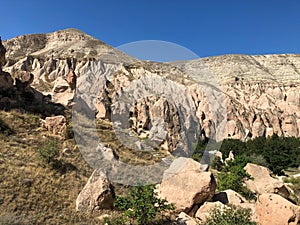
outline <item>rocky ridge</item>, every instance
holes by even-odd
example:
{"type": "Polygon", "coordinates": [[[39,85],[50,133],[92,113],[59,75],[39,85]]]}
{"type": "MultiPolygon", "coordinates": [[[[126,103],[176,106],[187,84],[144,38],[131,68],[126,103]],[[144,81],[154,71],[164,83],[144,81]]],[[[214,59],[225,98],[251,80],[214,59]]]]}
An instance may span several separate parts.
{"type": "MultiPolygon", "coordinates": [[[[261,56],[231,55],[212,57],[189,61],[173,62],[169,64],[140,61],[119,51],[92,37],[74,29],[69,29],[47,34],[25,35],[8,40],[3,43],[7,50],[7,62],[3,69],[15,77],[18,71],[23,70],[34,74],[34,80],[31,85],[44,93],[52,96],[53,101],[67,105],[74,96],[74,83],[80,92],[93,91],[88,93],[94,97],[88,104],[96,106],[98,118],[111,119],[115,112],[128,105],[117,106],[121,92],[123,97],[132,99],[131,109],[126,109],[128,126],[140,136],[145,137],[155,137],[153,130],[163,130],[166,135],[159,145],[164,145],[169,151],[173,152],[179,139],[174,140],[174,135],[182,133],[183,127],[195,130],[195,135],[204,138],[220,139],[224,138],[236,138],[244,140],[260,136],[269,136],[275,134],[282,136],[300,136],[300,100],[299,96],[300,60],[300,55],[265,55],[261,56]],[[184,123],[179,126],[173,126],[170,120],[175,115],[182,115],[184,123]],[[163,124],[154,114],[159,106],[165,114],[163,124]],[[199,85],[202,81],[216,86],[219,91],[199,85]],[[153,94],[156,87],[166,87],[153,94]],[[138,87],[134,94],[128,93],[138,87]],[[175,105],[175,109],[171,110],[170,105],[175,105]],[[160,96],[163,92],[165,99],[160,96]],[[150,88],[152,92],[146,90],[150,88]],[[192,121],[192,126],[188,121],[192,121]]],[[[80,97],[85,98],[83,93],[80,97]]]]}

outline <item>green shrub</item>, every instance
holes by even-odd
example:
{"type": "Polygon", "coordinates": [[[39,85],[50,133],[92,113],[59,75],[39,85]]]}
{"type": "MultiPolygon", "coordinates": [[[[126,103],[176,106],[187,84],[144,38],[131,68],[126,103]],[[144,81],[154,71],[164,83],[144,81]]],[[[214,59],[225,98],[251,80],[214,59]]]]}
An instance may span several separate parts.
{"type": "Polygon", "coordinates": [[[154,221],[154,218],[161,213],[168,210],[173,210],[174,208],[173,204],[168,204],[165,199],[159,199],[154,191],[154,185],[147,185],[145,186],[136,186],[132,187],[128,195],[124,197],[118,196],[115,203],[115,207],[120,210],[125,212],[124,213],[126,217],[136,220],[137,224],[142,225],[149,224],[154,221]]]}
{"type": "Polygon", "coordinates": [[[300,205],[300,177],[286,177],[288,178],[284,178],[283,180],[285,183],[289,183],[290,184],[289,186],[293,191],[293,192],[290,197],[290,201],[291,200],[296,204],[300,205]]]}
{"type": "Polygon", "coordinates": [[[215,170],[221,171],[223,169],[224,163],[223,163],[221,158],[218,156],[214,157],[214,158],[211,163],[210,166],[212,169],[217,169],[215,170]]]}
{"type": "Polygon", "coordinates": [[[217,180],[218,186],[217,184],[218,191],[222,191],[226,190],[231,189],[237,192],[243,196],[248,199],[254,199],[256,198],[254,194],[247,187],[243,185],[244,181],[251,179],[251,176],[243,169],[244,167],[248,162],[248,158],[244,157],[236,157],[235,160],[227,162],[227,165],[223,167],[223,168],[220,174],[218,174],[217,180]]]}
{"type": "Polygon", "coordinates": [[[208,217],[206,221],[203,225],[252,225],[256,225],[257,223],[252,221],[251,218],[251,209],[246,209],[232,205],[226,205],[228,206],[223,209],[222,210],[219,206],[211,210],[208,217]]]}
{"type": "Polygon", "coordinates": [[[55,166],[57,163],[57,158],[59,155],[59,145],[56,139],[50,139],[41,146],[37,151],[40,157],[43,161],[51,166],[55,166]]]}

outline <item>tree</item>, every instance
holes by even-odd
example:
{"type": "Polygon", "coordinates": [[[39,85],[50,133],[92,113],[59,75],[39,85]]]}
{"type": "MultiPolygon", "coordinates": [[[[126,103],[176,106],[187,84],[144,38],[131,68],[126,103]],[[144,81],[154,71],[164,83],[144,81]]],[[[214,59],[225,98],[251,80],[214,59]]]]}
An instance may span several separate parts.
{"type": "Polygon", "coordinates": [[[255,195],[245,186],[243,184],[245,180],[251,179],[251,176],[243,169],[245,165],[250,161],[247,157],[242,157],[240,156],[235,158],[235,160],[231,161],[228,162],[228,166],[227,164],[218,175],[217,180],[218,186],[217,184],[218,190],[218,191],[222,191],[226,190],[231,189],[239,193],[248,199],[255,199],[255,195]]]}
{"type": "Polygon", "coordinates": [[[158,198],[154,190],[154,185],[146,185],[144,186],[136,186],[132,187],[128,195],[124,197],[118,195],[115,203],[115,207],[121,211],[125,211],[125,215],[130,218],[135,219],[139,225],[143,225],[150,224],[153,220],[158,214],[167,210],[174,210],[174,204],[168,204],[166,200],[158,198]]]}

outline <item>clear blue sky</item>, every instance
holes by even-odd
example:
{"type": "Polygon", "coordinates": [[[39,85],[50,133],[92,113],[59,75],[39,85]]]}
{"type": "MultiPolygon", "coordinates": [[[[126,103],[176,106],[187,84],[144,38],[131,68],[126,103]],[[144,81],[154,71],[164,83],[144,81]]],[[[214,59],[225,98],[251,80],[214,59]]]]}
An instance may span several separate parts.
{"type": "Polygon", "coordinates": [[[98,0],[54,0],[50,1],[34,0],[8,0],[1,2],[0,34],[3,40],[14,37],[21,34],[50,32],[61,29],[73,27],[83,31],[115,47],[129,42],[143,40],[160,40],[172,42],[184,46],[202,57],[207,56],[236,53],[251,54],[286,53],[300,53],[300,0],[294,0],[214,0],[210,1],[204,0],[153,0],[149,1],[143,0],[108,0],[104,1],[98,0]]]}

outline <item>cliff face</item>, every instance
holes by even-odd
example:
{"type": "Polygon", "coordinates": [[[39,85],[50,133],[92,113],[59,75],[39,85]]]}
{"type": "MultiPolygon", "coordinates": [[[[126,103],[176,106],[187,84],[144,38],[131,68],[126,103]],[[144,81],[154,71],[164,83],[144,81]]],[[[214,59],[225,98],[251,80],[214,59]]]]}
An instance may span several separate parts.
{"type": "Polygon", "coordinates": [[[183,148],[180,138],[189,142],[197,136],[217,138],[238,138],[243,140],[259,136],[266,136],[276,134],[280,136],[300,136],[300,55],[264,55],[258,56],[236,55],[228,55],[205,58],[199,60],[175,62],[169,64],[140,61],[119,51],[92,37],[74,29],[69,29],[48,34],[27,35],[8,40],[3,43],[7,50],[6,56],[7,60],[4,70],[14,75],[20,70],[24,70],[34,74],[34,81],[31,85],[39,90],[52,95],[54,101],[66,104],[75,96],[74,80],[76,75],[77,96],[86,100],[88,105],[95,107],[98,118],[112,119],[121,114],[124,123],[140,138],[149,138],[159,146],[170,151],[183,148]]]}

